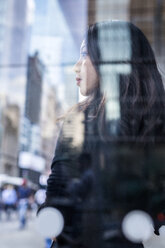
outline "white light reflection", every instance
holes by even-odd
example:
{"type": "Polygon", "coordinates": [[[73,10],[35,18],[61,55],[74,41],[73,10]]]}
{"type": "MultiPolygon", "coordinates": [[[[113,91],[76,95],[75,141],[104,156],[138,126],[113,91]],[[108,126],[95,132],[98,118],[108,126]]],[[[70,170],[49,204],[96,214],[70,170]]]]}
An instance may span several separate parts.
{"type": "MultiPolygon", "coordinates": [[[[125,61],[130,61],[132,55],[131,46],[131,36],[130,31],[127,25],[128,24],[122,25],[121,24],[116,22],[117,24],[114,26],[110,27],[108,23],[108,25],[104,27],[100,27],[99,32],[99,40],[101,55],[101,61],[104,62],[108,62],[109,72],[123,73],[126,74],[130,73],[131,69],[131,68],[130,64],[123,64],[120,62],[125,61]],[[118,62],[117,64],[113,62],[118,62]]],[[[113,24],[116,21],[112,21],[113,24]]]]}
{"type": "MultiPolygon", "coordinates": [[[[116,26],[109,24],[102,26],[100,25],[98,37],[99,37],[99,42],[101,54],[101,63],[100,67],[101,83],[101,91],[105,94],[107,99],[106,106],[107,120],[115,120],[120,118],[120,74],[131,74],[131,66],[129,62],[131,59],[131,38],[130,31],[127,25],[120,24],[120,22],[116,22],[116,26]]],[[[115,21],[112,21],[114,25],[115,21]]]]}
{"type": "Polygon", "coordinates": [[[161,226],[159,230],[159,235],[157,235],[153,232],[152,236],[147,240],[146,239],[143,243],[144,248],[164,248],[165,246],[165,226],[161,226]]]}
{"type": "Polygon", "coordinates": [[[160,236],[164,237],[165,240],[165,225],[163,225],[159,228],[159,232],[160,236]]]}
{"type": "Polygon", "coordinates": [[[28,0],[27,3],[27,10],[26,17],[28,25],[29,25],[33,24],[35,16],[35,1],[33,0],[28,0]]]}
{"type": "Polygon", "coordinates": [[[40,211],[37,218],[36,219],[36,228],[41,235],[46,238],[53,238],[59,236],[59,235],[62,231],[64,226],[64,219],[61,213],[58,209],[50,207],[47,207],[40,211]]]}
{"type": "Polygon", "coordinates": [[[107,66],[106,65],[102,67],[102,73],[103,77],[102,78],[103,80],[101,85],[103,90],[105,93],[107,101],[106,102],[106,108],[107,120],[115,120],[120,118],[120,111],[119,92],[119,79],[117,74],[109,74],[109,66],[107,66]]]}
{"type": "Polygon", "coordinates": [[[122,229],[123,233],[127,239],[135,243],[143,242],[143,241],[147,240],[152,236],[154,231],[153,224],[151,217],[148,214],[143,211],[139,210],[129,212],[125,217],[122,223],[122,229]]]}

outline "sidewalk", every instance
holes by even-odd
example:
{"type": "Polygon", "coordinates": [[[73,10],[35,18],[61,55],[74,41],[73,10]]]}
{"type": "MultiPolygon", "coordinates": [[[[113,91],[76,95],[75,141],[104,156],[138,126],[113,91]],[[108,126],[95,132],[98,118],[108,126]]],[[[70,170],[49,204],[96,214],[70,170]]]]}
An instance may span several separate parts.
{"type": "Polygon", "coordinates": [[[0,222],[0,248],[45,248],[44,243],[44,239],[38,233],[36,229],[35,231],[35,214],[34,212],[30,214],[27,226],[24,230],[19,230],[19,224],[18,219],[16,214],[13,214],[11,220],[9,221],[6,220],[4,213],[2,214],[0,222]]]}

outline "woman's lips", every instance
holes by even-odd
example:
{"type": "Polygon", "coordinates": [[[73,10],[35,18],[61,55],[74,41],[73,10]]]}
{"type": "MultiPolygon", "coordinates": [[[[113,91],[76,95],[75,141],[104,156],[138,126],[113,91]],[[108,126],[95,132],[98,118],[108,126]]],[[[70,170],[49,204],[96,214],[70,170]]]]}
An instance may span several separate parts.
{"type": "Polygon", "coordinates": [[[81,80],[81,78],[76,78],[77,84],[79,87],[81,80]]]}

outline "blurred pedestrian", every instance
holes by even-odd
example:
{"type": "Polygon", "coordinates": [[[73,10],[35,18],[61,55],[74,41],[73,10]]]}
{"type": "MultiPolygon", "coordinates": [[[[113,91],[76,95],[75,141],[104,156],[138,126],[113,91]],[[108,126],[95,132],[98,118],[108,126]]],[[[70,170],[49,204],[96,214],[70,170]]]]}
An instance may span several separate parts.
{"type": "Polygon", "coordinates": [[[11,216],[11,214],[12,210],[16,210],[17,199],[17,195],[16,191],[12,185],[7,185],[2,192],[2,203],[7,216],[7,219],[10,220],[11,216]]]}
{"type": "Polygon", "coordinates": [[[24,229],[26,225],[27,221],[27,212],[29,203],[29,199],[31,195],[31,190],[27,185],[27,181],[28,180],[24,179],[22,185],[18,187],[18,200],[19,198],[18,205],[19,219],[20,223],[20,227],[18,228],[23,229],[24,229]]]}

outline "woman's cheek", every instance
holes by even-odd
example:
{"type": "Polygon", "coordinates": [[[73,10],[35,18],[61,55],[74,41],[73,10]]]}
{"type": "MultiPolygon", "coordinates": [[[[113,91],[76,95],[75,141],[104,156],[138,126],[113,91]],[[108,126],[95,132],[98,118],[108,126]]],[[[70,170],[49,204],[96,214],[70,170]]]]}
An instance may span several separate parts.
{"type": "MultiPolygon", "coordinates": [[[[88,73],[88,69],[86,65],[87,64],[84,64],[82,70],[83,79],[86,81],[88,76],[89,76],[88,73]]],[[[89,73],[90,73],[90,72],[89,71],[89,73]]]]}

